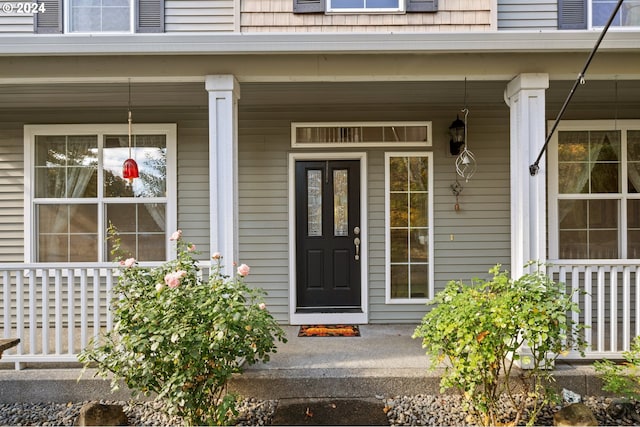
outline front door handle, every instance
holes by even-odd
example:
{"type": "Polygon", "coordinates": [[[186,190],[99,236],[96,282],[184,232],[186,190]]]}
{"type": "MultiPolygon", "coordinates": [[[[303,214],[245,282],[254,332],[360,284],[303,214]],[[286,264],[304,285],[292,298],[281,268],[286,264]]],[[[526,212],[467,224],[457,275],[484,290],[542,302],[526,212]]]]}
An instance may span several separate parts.
{"type": "Polygon", "coordinates": [[[355,250],[356,248],[355,260],[358,261],[360,257],[359,254],[361,240],[357,237],[354,238],[355,250]]]}

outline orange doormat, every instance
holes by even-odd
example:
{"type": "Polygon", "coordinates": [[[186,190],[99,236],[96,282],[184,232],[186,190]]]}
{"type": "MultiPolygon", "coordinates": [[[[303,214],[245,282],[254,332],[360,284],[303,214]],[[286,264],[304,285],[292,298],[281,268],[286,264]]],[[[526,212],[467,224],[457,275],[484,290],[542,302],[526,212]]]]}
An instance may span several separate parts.
{"type": "Polygon", "coordinates": [[[298,335],[300,337],[360,337],[360,332],[358,326],[354,325],[305,325],[300,327],[298,335]]]}

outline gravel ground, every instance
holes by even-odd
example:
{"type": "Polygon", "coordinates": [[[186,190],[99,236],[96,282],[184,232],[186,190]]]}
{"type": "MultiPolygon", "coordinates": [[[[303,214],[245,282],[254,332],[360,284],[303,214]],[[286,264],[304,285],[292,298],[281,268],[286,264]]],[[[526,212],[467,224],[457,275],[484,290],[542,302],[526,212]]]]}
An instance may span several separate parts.
{"type": "MultiPolygon", "coordinates": [[[[415,425],[448,426],[475,425],[475,419],[462,409],[462,398],[454,395],[419,395],[383,399],[385,404],[390,425],[415,425]]],[[[0,425],[73,426],[81,408],[86,402],[65,404],[35,403],[0,404],[0,425]]],[[[104,401],[103,403],[123,405],[131,425],[160,426],[183,426],[182,419],[165,415],[160,402],[118,402],[104,401]]],[[[269,425],[277,407],[277,400],[264,400],[248,399],[241,402],[238,425],[269,425]]],[[[612,400],[604,397],[586,397],[582,400],[594,413],[600,425],[611,426],[616,425],[623,426],[638,425],[640,420],[629,415],[617,414],[607,410],[612,400]]],[[[553,425],[553,414],[562,406],[546,407],[538,418],[536,425],[553,425]]],[[[505,423],[511,419],[511,412],[505,406],[505,423]]],[[[639,414],[640,406],[635,405],[635,415],[639,414]]],[[[526,424],[526,417],[521,423],[526,424]]]]}

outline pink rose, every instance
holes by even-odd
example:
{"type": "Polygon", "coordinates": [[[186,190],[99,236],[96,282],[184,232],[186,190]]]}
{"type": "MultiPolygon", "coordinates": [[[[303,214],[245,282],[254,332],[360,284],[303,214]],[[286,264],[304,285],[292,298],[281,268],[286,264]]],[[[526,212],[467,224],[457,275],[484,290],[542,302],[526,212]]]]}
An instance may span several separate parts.
{"type": "Polygon", "coordinates": [[[219,260],[221,258],[221,254],[219,252],[215,252],[212,256],[212,259],[217,260],[219,260]]]}
{"type": "Polygon", "coordinates": [[[245,264],[241,264],[237,269],[238,276],[239,275],[245,277],[248,275],[249,275],[250,269],[250,267],[249,266],[245,264]]]}
{"type": "Polygon", "coordinates": [[[175,241],[175,240],[179,240],[182,236],[182,232],[181,230],[177,230],[171,235],[170,240],[175,241]]]}
{"type": "Polygon", "coordinates": [[[266,304],[264,303],[260,303],[258,306],[259,309],[261,310],[265,310],[266,308],[266,304]]]}
{"type": "Polygon", "coordinates": [[[169,273],[165,275],[164,280],[168,287],[173,289],[178,287],[180,284],[180,279],[186,275],[187,274],[185,271],[181,270],[180,271],[169,273]]]}
{"type": "Polygon", "coordinates": [[[129,268],[135,265],[136,261],[135,258],[129,258],[125,260],[123,265],[128,268],[129,268]]]}
{"type": "Polygon", "coordinates": [[[187,248],[188,253],[189,252],[193,252],[196,251],[196,245],[192,244],[189,244],[187,248]]]}

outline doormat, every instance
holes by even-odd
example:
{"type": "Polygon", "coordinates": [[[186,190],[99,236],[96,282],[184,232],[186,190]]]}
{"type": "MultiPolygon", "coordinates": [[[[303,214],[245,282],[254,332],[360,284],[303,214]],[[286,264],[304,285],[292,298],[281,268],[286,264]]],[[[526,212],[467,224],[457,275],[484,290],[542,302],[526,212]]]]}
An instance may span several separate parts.
{"type": "Polygon", "coordinates": [[[300,337],[359,337],[360,335],[359,327],[356,325],[305,325],[300,327],[298,335],[300,337]]]}

